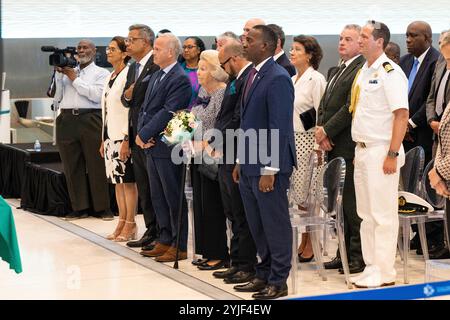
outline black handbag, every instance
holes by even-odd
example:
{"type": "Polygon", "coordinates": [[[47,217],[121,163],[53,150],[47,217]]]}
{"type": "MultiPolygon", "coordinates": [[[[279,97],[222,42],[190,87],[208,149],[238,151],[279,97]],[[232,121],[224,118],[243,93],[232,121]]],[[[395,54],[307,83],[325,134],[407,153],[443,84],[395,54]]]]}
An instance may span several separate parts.
{"type": "Polygon", "coordinates": [[[205,154],[203,156],[202,163],[198,165],[198,169],[199,173],[212,180],[218,181],[218,160],[212,158],[205,154]],[[205,159],[207,159],[207,163],[205,163],[205,159]]]}
{"type": "Polygon", "coordinates": [[[306,131],[316,126],[316,111],[314,107],[300,114],[300,119],[302,123],[305,130],[306,131]]]}

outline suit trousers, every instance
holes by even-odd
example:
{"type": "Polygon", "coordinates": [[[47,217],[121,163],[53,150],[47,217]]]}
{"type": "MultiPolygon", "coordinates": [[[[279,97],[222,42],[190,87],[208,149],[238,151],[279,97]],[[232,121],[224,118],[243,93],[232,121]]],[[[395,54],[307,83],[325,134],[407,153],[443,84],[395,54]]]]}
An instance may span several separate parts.
{"type": "Polygon", "coordinates": [[[179,248],[182,251],[187,251],[188,225],[188,215],[187,204],[184,192],[184,186],[181,186],[182,165],[177,165],[172,162],[170,158],[160,158],[154,157],[150,154],[147,154],[147,165],[150,182],[151,194],[152,201],[155,211],[160,232],[159,238],[159,242],[163,244],[175,247],[178,229],[179,203],[180,192],[182,192],[182,218],[179,248]]]}
{"type": "Polygon", "coordinates": [[[245,271],[254,271],[256,261],[256,246],[251,234],[247,220],[239,189],[239,185],[234,182],[232,178],[232,172],[234,165],[224,164],[219,166],[219,179],[220,189],[225,215],[231,222],[232,236],[230,243],[230,248],[231,264],[240,270],[245,271]]]}
{"type": "Polygon", "coordinates": [[[73,210],[78,211],[84,210],[92,207],[97,212],[105,210],[110,208],[109,189],[106,176],[105,163],[100,155],[99,150],[101,144],[102,126],[101,109],[97,112],[85,113],[78,115],[63,112],[56,118],[56,140],[63,165],[69,194],[73,210]]]}
{"type": "Polygon", "coordinates": [[[229,260],[228,247],[227,248],[226,219],[222,203],[219,182],[210,179],[200,173],[196,163],[191,166],[191,175],[193,191],[193,203],[196,253],[201,255],[205,258],[213,260],[229,260]]]}
{"type": "MultiPolygon", "coordinates": [[[[363,261],[361,246],[360,227],[361,223],[361,219],[358,215],[356,208],[356,200],[354,180],[354,167],[353,160],[345,160],[346,166],[345,182],[343,192],[343,204],[344,222],[345,242],[349,263],[359,263],[363,261]]],[[[333,160],[333,157],[329,157],[329,161],[333,160]]]]}
{"type": "Polygon", "coordinates": [[[132,156],[134,174],[137,186],[140,204],[143,213],[146,229],[147,227],[145,234],[151,237],[158,237],[159,231],[155,211],[153,207],[151,196],[150,182],[149,177],[147,170],[147,157],[143,149],[142,149],[134,143],[132,143],[131,150],[131,158],[132,156]]]}
{"type": "Polygon", "coordinates": [[[275,285],[282,285],[286,283],[291,268],[292,250],[292,228],[289,215],[287,192],[289,185],[290,174],[282,174],[278,173],[275,177],[274,190],[270,192],[264,193],[259,191],[259,184],[260,176],[247,176],[241,173],[239,184],[241,194],[246,214],[247,219],[261,262],[256,265],[256,277],[260,279],[265,280],[270,284],[275,285]]]}
{"type": "Polygon", "coordinates": [[[389,149],[389,144],[380,145],[366,148],[356,147],[354,181],[356,194],[357,212],[362,221],[360,229],[362,250],[364,261],[368,268],[372,271],[370,274],[373,282],[380,284],[387,282],[395,281],[396,275],[396,271],[394,267],[397,245],[399,224],[398,211],[398,196],[399,174],[400,168],[404,163],[404,152],[402,147],[397,162],[397,168],[396,173],[388,175],[383,173],[383,164],[389,149]]]}

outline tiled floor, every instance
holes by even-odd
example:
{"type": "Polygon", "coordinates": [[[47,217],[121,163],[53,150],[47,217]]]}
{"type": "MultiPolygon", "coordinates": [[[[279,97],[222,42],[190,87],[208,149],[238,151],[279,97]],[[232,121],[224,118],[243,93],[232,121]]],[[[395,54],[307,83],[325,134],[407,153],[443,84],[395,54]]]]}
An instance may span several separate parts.
{"type": "MultiPolygon", "coordinates": [[[[181,261],[178,271],[171,269],[172,264],[162,265],[139,255],[137,249],[130,249],[123,243],[114,243],[103,238],[114,229],[117,220],[108,222],[93,218],[82,219],[69,223],[58,218],[37,216],[15,209],[14,215],[18,232],[24,272],[18,276],[8,269],[4,263],[0,264],[0,299],[30,298],[55,299],[187,299],[206,299],[210,298],[221,299],[239,298],[251,300],[251,294],[235,292],[232,287],[213,277],[211,271],[201,271],[191,264],[192,256],[191,251],[188,260],[181,261]],[[63,225],[74,227],[72,231],[65,230],[63,225]]],[[[327,272],[328,280],[322,281],[312,263],[307,263],[298,273],[297,285],[298,292],[289,296],[308,296],[333,293],[348,292],[343,276],[332,270],[327,272]]],[[[411,253],[409,261],[409,272],[410,284],[424,283],[424,262],[421,257],[411,253]]],[[[397,257],[397,285],[403,285],[403,266],[397,257]]],[[[140,236],[144,231],[143,218],[141,214],[137,218],[140,236]]],[[[332,241],[328,250],[332,256],[336,246],[332,241]]],[[[12,204],[17,205],[17,200],[7,200],[12,204]]]]}

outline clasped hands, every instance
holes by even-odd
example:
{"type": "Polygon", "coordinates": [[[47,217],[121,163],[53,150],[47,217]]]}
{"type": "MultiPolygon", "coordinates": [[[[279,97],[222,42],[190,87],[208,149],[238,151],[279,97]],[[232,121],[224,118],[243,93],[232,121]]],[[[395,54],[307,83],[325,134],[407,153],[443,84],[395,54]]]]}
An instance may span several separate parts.
{"type": "Polygon", "coordinates": [[[316,143],[319,145],[321,150],[326,151],[330,151],[333,149],[333,145],[331,141],[325,132],[322,126],[316,126],[315,137],[316,143]]]}
{"type": "Polygon", "coordinates": [[[146,143],[141,139],[139,135],[137,135],[135,141],[138,146],[143,149],[147,149],[153,147],[156,143],[155,139],[153,137],[149,139],[146,143]]]}
{"type": "Polygon", "coordinates": [[[444,197],[448,198],[450,197],[450,193],[444,180],[441,179],[441,178],[434,167],[428,174],[430,180],[430,184],[432,188],[436,190],[436,193],[444,197]]]}

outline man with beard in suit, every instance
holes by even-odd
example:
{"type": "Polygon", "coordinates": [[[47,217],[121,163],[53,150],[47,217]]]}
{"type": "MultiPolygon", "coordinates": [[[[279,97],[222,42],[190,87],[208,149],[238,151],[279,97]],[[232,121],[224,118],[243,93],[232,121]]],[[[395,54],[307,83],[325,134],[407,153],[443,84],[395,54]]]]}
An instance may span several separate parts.
{"type": "Polygon", "coordinates": [[[143,250],[151,250],[153,247],[152,242],[157,239],[159,231],[155,213],[152,203],[145,153],[135,142],[139,112],[144,101],[146,91],[149,81],[151,75],[160,68],[153,61],[153,51],[154,33],[150,27],[142,24],[136,24],[129,27],[129,33],[126,41],[128,54],[136,61],[130,65],[124,92],[122,96],[122,101],[125,106],[130,108],[129,117],[129,128],[130,136],[123,139],[128,142],[131,147],[131,154],[138,191],[141,208],[143,212],[145,223],[147,229],[142,238],[136,241],[131,241],[126,244],[130,247],[142,247],[143,250]]]}
{"type": "MultiPolygon", "coordinates": [[[[346,162],[346,174],[343,195],[343,205],[346,249],[351,273],[363,272],[365,266],[362,255],[361,249],[360,228],[361,220],[358,216],[356,208],[355,190],[353,177],[354,169],[353,161],[355,144],[351,137],[351,115],[348,111],[348,103],[352,84],[357,72],[361,68],[365,61],[364,57],[360,54],[360,47],[358,43],[359,34],[361,29],[359,25],[346,25],[340,35],[338,51],[341,59],[340,67],[335,67],[329,73],[328,83],[321,101],[318,111],[318,123],[315,134],[317,142],[323,150],[328,152],[328,159],[331,160],[337,157],[343,157],[346,162]]],[[[325,269],[339,269],[343,272],[339,251],[332,261],[325,263],[325,269]]]]}

